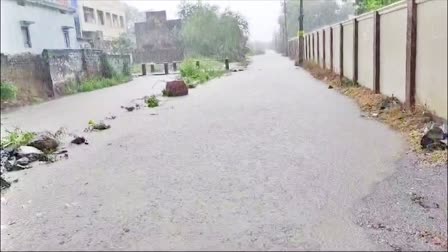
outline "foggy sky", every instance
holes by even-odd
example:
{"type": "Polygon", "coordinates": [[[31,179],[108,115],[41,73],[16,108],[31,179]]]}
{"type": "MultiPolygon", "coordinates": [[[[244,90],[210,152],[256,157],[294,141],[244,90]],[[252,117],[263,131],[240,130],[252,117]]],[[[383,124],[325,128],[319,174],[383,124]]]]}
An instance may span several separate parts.
{"type": "MultiPolygon", "coordinates": [[[[245,16],[249,23],[250,35],[251,40],[263,41],[270,42],[274,32],[277,28],[277,19],[281,10],[280,0],[203,0],[203,1],[214,5],[218,5],[222,10],[227,7],[230,7],[230,9],[238,12],[245,16]]],[[[152,11],[167,10],[167,18],[171,19],[173,18],[177,18],[177,7],[181,1],[178,0],[125,0],[126,3],[137,8],[141,11],[154,10],[152,11]]]]}

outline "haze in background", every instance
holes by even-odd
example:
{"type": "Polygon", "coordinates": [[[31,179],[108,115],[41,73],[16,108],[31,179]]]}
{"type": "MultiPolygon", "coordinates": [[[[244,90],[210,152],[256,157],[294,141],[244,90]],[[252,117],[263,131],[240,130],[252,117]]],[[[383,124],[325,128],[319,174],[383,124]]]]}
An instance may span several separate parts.
{"type": "MultiPolygon", "coordinates": [[[[244,15],[247,19],[249,23],[250,35],[250,40],[269,42],[272,40],[272,35],[277,28],[277,21],[281,8],[281,1],[277,0],[220,0],[203,0],[203,2],[219,6],[223,10],[227,7],[244,15]]],[[[167,14],[167,18],[171,19],[173,18],[177,18],[177,7],[181,1],[175,0],[167,0],[163,1],[159,0],[127,0],[123,2],[135,7],[141,12],[151,10],[153,11],[166,10],[167,14]]]]}

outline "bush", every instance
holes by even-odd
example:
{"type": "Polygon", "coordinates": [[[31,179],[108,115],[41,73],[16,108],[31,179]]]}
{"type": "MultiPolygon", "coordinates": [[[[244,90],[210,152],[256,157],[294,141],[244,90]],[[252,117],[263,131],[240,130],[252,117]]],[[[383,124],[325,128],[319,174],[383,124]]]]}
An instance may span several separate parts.
{"type": "Polygon", "coordinates": [[[0,87],[1,101],[4,101],[15,100],[17,96],[18,88],[12,84],[8,83],[0,83],[0,87]]]}
{"type": "Polygon", "coordinates": [[[192,85],[194,86],[198,84],[201,84],[209,80],[222,76],[225,72],[224,67],[224,63],[219,62],[214,60],[204,58],[202,59],[195,59],[191,58],[183,61],[180,67],[180,72],[183,79],[189,86],[192,85]],[[199,68],[196,64],[196,61],[200,61],[200,65],[199,68]]]}
{"type": "Polygon", "coordinates": [[[146,102],[148,107],[152,108],[154,107],[158,107],[159,105],[159,101],[155,95],[151,95],[153,96],[150,96],[150,98],[148,98],[146,102]]]}
{"type": "Polygon", "coordinates": [[[10,147],[14,148],[14,149],[24,145],[27,145],[35,138],[36,134],[32,132],[24,132],[19,129],[15,129],[15,130],[11,132],[7,132],[8,134],[7,136],[1,139],[1,148],[5,148],[10,147]]]}

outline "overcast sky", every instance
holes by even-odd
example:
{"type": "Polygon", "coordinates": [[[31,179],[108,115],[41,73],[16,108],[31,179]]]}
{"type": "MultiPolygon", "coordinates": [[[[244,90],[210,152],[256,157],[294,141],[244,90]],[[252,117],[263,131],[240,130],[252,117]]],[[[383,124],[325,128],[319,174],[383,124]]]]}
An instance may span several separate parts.
{"type": "MultiPolygon", "coordinates": [[[[218,5],[221,9],[228,7],[233,10],[242,13],[247,19],[250,26],[251,40],[266,41],[271,41],[273,33],[277,28],[277,19],[281,9],[280,5],[281,1],[279,0],[203,0],[203,1],[214,5],[218,5]]],[[[166,10],[168,19],[177,18],[177,7],[181,1],[175,0],[126,0],[127,3],[137,8],[141,11],[152,10],[156,11],[161,10],[166,10]]]]}

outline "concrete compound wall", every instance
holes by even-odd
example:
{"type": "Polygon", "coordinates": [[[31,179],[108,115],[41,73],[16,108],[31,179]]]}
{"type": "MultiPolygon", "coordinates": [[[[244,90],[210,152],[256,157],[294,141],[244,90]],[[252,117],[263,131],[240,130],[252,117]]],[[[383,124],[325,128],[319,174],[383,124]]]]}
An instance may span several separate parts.
{"type": "Polygon", "coordinates": [[[74,82],[78,82],[85,79],[86,75],[85,71],[83,71],[83,55],[82,50],[44,50],[43,54],[42,54],[47,64],[48,70],[51,77],[51,84],[54,95],[58,96],[64,94],[66,90],[65,89],[67,84],[74,82]]]}
{"type": "Polygon", "coordinates": [[[42,55],[25,54],[10,56],[2,55],[1,60],[1,81],[13,84],[19,88],[19,96],[22,94],[33,97],[37,97],[44,100],[51,97],[63,95],[67,92],[67,88],[71,88],[75,85],[79,85],[83,81],[91,78],[106,77],[105,72],[106,65],[110,66],[112,73],[121,74],[127,74],[123,71],[130,66],[130,55],[108,55],[98,50],[76,49],[63,49],[59,50],[44,50],[42,55]]]}
{"type": "Polygon", "coordinates": [[[130,55],[108,55],[99,50],[79,49],[81,50],[44,50],[43,55],[48,65],[52,83],[54,94],[58,96],[65,94],[68,88],[73,88],[73,85],[78,85],[83,81],[94,78],[103,77],[113,77],[111,76],[107,76],[108,71],[110,74],[125,74],[124,70],[126,64],[128,68],[130,64],[130,55]],[[105,68],[110,66],[112,71],[112,73],[105,68]]]}
{"type": "Polygon", "coordinates": [[[330,28],[326,28],[328,29],[325,29],[326,40],[325,41],[325,52],[326,50],[325,65],[326,69],[330,69],[331,64],[330,49],[331,45],[330,40],[330,28]]]}
{"type": "Polygon", "coordinates": [[[417,16],[418,20],[417,27],[417,48],[416,59],[417,63],[416,68],[416,100],[421,104],[428,106],[440,115],[448,115],[447,106],[448,102],[447,97],[448,90],[447,67],[447,5],[445,1],[421,1],[417,6],[417,16]]]}
{"type": "Polygon", "coordinates": [[[21,90],[18,93],[18,100],[33,99],[28,102],[32,102],[37,99],[46,99],[53,96],[49,73],[48,74],[46,63],[40,55],[34,55],[29,53],[20,54],[11,56],[1,55],[1,83],[9,83],[13,84],[21,90]]]}
{"type": "Polygon", "coordinates": [[[406,30],[407,24],[406,20],[407,14],[406,9],[406,5],[402,5],[395,9],[391,10],[387,10],[387,12],[380,12],[380,21],[381,25],[380,36],[380,56],[381,60],[380,69],[380,82],[381,92],[389,96],[394,96],[403,102],[405,101],[406,69],[406,30]]]}
{"type": "Polygon", "coordinates": [[[324,48],[324,43],[323,43],[324,41],[323,30],[319,30],[321,31],[318,31],[319,35],[319,63],[321,67],[324,67],[324,56],[323,58],[324,52],[323,54],[324,48]]]}
{"type": "Polygon", "coordinates": [[[343,73],[346,78],[352,79],[353,75],[353,27],[353,23],[351,20],[350,22],[343,25],[344,32],[343,33],[344,38],[343,49],[344,57],[343,59],[344,69],[343,73]]]}
{"type": "Polygon", "coordinates": [[[340,27],[338,26],[334,26],[333,29],[333,70],[334,72],[339,74],[341,69],[340,68],[340,63],[339,65],[340,57],[340,50],[339,46],[340,42],[340,27]]]}
{"type": "MultiPolygon", "coordinates": [[[[448,1],[440,0],[404,0],[378,10],[380,26],[379,33],[379,92],[389,96],[394,96],[403,102],[412,102],[413,96],[417,104],[424,105],[438,116],[446,119],[448,115],[447,102],[448,83],[447,72],[447,9],[448,1]],[[415,1],[417,10],[416,54],[415,58],[416,64],[415,72],[410,71],[415,74],[415,94],[410,93],[406,94],[406,85],[413,85],[406,81],[406,59],[413,56],[407,52],[407,44],[408,38],[407,34],[408,20],[408,1],[415,1]]],[[[355,18],[358,22],[358,35],[357,39],[358,45],[357,83],[370,89],[374,89],[374,35],[375,31],[373,13],[368,13],[355,18]]],[[[343,27],[343,76],[349,79],[354,79],[354,23],[352,19],[342,23],[343,27]]],[[[322,34],[322,30],[326,30],[326,63],[330,56],[329,46],[333,46],[333,72],[340,74],[340,24],[332,25],[333,33],[333,44],[327,46],[330,37],[329,27],[324,28],[305,35],[309,36],[318,32],[322,34]]],[[[310,45],[314,53],[308,61],[317,63],[317,48],[320,48],[320,56],[322,60],[322,44],[313,47],[312,41],[310,45]]],[[[322,35],[320,41],[322,43],[322,35]]]]}
{"type": "Polygon", "coordinates": [[[374,16],[370,15],[359,21],[358,26],[358,82],[359,84],[368,88],[373,89],[373,53],[373,47],[372,49],[373,41],[373,30],[374,26],[373,21],[373,17],[374,16]]]}
{"type": "Polygon", "coordinates": [[[131,66],[131,60],[129,56],[127,55],[113,55],[105,54],[104,56],[106,61],[107,61],[112,68],[114,72],[119,73],[126,74],[126,71],[129,71],[129,67],[131,66]],[[128,67],[128,69],[124,69],[127,67],[128,67]]]}

